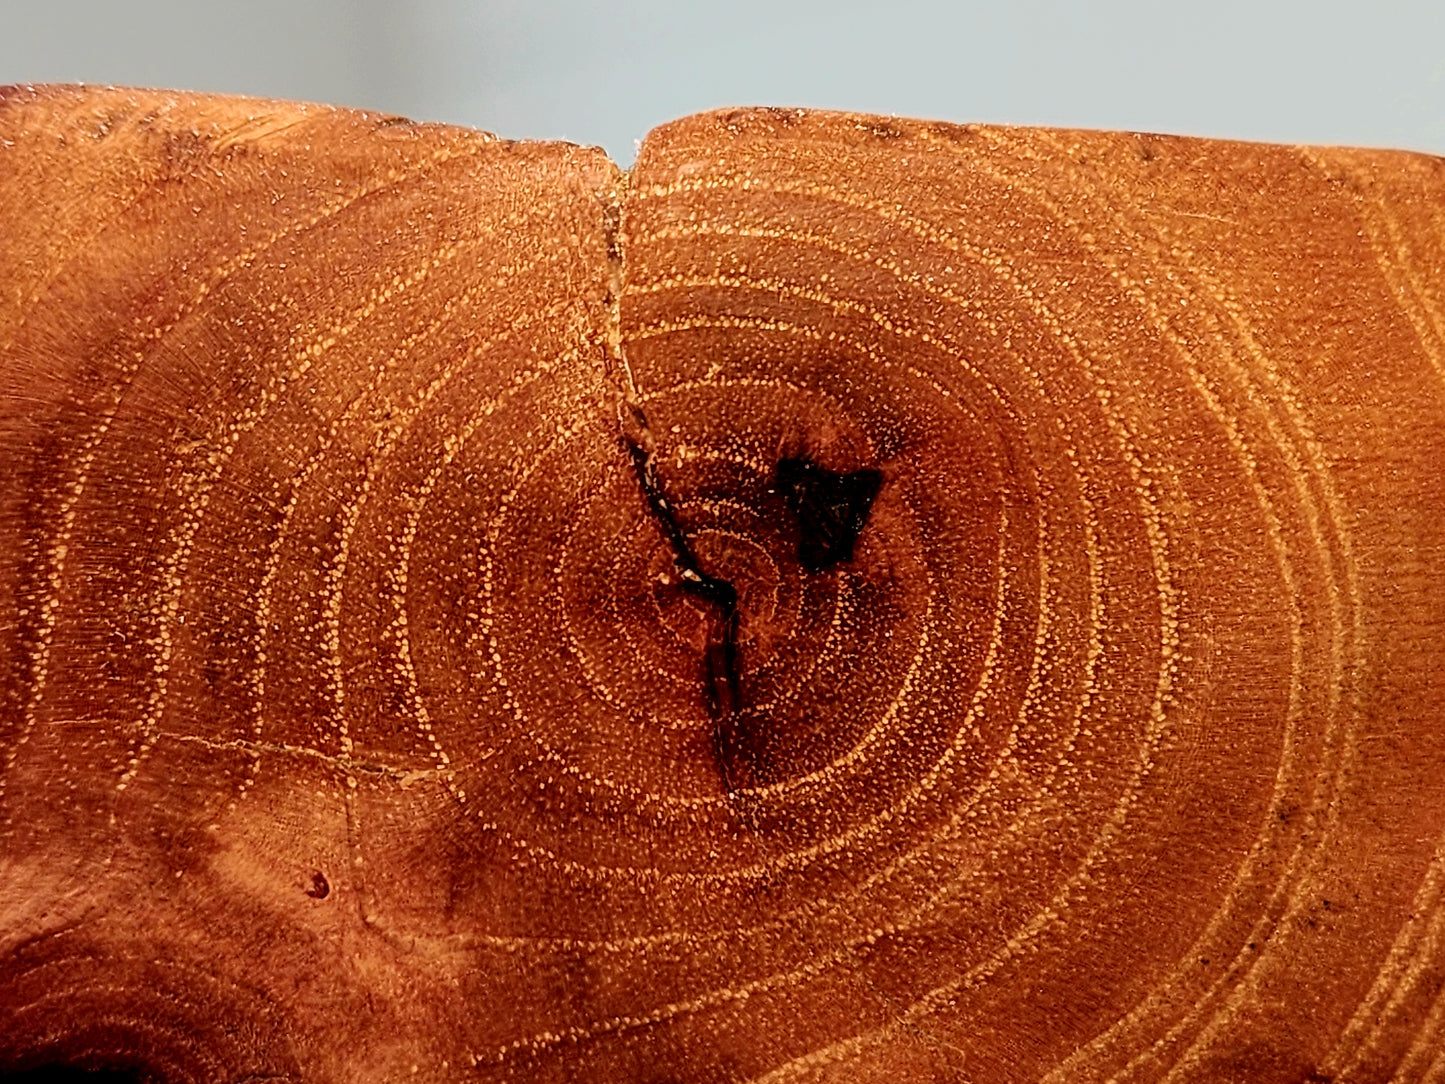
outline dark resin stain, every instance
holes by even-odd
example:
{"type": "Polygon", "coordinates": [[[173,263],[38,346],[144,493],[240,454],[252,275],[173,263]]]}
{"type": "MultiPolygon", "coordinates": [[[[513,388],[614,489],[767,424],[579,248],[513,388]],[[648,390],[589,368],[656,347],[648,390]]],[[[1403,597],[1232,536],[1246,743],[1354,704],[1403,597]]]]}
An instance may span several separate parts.
{"type": "MultiPolygon", "coordinates": [[[[771,743],[755,730],[761,721],[743,710],[740,688],[739,629],[739,593],[731,582],[704,571],[654,470],[652,457],[639,442],[623,437],[637,481],[651,513],[668,540],[683,591],[708,604],[711,611],[702,665],[711,717],[713,752],[726,794],[732,795],[755,784],[769,773],[771,743]]],[[[799,525],[798,558],[806,570],[817,573],[852,559],[854,548],[883,481],[882,473],[871,468],[848,473],[833,472],[803,458],[786,458],[778,463],[777,487],[799,525]]],[[[645,431],[645,419],[637,418],[645,431]]]]}
{"type": "Polygon", "coordinates": [[[780,461],[777,470],[777,486],[800,526],[798,558],[806,570],[819,572],[851,560],[856,542],[864,527],[883,480],[882,472],[869,468],[849,473],[834,472],[805,459],[789,458],[780,461]]]}

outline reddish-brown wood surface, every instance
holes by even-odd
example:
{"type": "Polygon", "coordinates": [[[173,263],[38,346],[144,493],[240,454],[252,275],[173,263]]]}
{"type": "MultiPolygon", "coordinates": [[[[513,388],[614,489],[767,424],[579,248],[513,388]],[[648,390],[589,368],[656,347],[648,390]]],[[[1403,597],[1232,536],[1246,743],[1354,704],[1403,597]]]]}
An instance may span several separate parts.
{"type": "Polygon", "coordinates": [[[290,103],[94,89],[0,91],[0,1066],[120,1067],[162,1081],[1419,1081],[1445,1078],[1445,165],[1426,156],[754,110],[690,117],[652,133],[626,176],[597,152],[290,103]],[[850,558],[816,570],[798,558],[805,525],[778,473],[783,460],[882,478],[850,558]],[[693,567],[736,590],[733,685],[716,679],[721,607],[687,580],[693,567]]]}

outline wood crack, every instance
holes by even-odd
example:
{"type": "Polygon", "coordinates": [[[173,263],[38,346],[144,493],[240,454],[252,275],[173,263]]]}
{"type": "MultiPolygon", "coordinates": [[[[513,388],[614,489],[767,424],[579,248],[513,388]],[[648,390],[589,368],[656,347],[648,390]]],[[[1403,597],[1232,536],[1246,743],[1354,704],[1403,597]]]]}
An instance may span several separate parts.
{"type": "MultiPolygon", "coordinates": [[[[655,473],[652,454],[638,442],[624,438],[637,480],[651,512],[665,534],[673,552],[675,566],[685,592],[709,604],[711,611],[703,657],[703,667],[713,727],[712,746],[726,793],[733,794],[748,783],[743,765],[746,755],[738,718],[741,699],[738,644],[739,620],[737,589],[728,581],[708,573],[701,566],[655,473]]],[[[646,421],[638,411],[639,423],[646,429],[646,421]]]]}

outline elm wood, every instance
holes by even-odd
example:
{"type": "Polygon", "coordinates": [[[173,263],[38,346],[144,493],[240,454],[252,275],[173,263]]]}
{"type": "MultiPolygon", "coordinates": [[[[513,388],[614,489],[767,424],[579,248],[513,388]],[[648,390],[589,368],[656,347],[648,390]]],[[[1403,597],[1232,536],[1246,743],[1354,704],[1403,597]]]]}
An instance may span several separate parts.
{"type": "Polygon", "coordinates": [[[0,106],[0,551],[5,587],[0,842],[0,1064],[139,1065],[158,1079],[441,1080],[1424,1080],[1445,1072],[1439,981],[1445,925],[1445,680],[1445,164],[1423,156],[753,110],[690,117],[652,133],[625,180],[598,153],[289,104],[136,91],[8,89],[0,106]],[[779,463],[883,479],[847,562],[809,569],[779,463]],[[640,448],[696,571],[736,591],[737,728],[750,778],[728,786],[705,661],[717,623],[634,468],[640,448]]]}

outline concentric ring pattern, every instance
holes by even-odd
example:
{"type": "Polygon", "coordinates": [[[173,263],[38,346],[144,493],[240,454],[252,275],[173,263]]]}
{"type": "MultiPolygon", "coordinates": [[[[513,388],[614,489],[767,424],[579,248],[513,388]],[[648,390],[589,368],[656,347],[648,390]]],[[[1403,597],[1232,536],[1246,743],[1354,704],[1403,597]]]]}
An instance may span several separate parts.
{"type": "Polygon", "coordinates": [[[1445,918],[1445,750],[1433,725],[1444,699],[1445,167],[1397,153],[1304,151],[1153,137],[945,126],[783,110],[708,114],[659,129],[625,178],[596,153],[276,103],[54,90],[6,92],[0,119],[16,168],[0,163],[18,227],[0,242],[6,602],[0,1051],[10,1064],[128,1064],[173,1081],[252,1072],[319,1080],[897,1081],[1424,1080],[1445,1072],[1437,973],[1445,918]],[[800,558],[807,531],[779,465],[882,478],[848,558],[819,568],[800,558]],[[699,574],[730,585],[736,609],[696,586],[699,574]]]}

